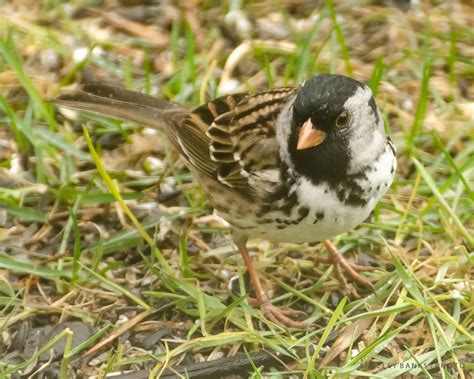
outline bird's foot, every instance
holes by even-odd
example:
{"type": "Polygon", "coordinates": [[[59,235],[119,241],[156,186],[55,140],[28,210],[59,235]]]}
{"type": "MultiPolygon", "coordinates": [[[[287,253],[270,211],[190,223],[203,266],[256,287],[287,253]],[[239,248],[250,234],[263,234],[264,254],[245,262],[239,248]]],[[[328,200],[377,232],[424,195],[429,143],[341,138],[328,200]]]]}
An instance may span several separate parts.
{"type": "Polygon", "coordinates": [[[362,266],[348,261],[339,253],[337,249],[331,241],[325,241],[324,244],[329,253],[331,258],[326,260],[318,257],[316,261],[322,262],[333,265],[336,277],[344,289],[347,289],[347,283],[345,278],[343,272],[344,271],[346,275],[354,281],[364,286],[374,289],[372,284],[365,278],[358,273],[361,272],[374,271],[374,268],[366,266],[362,266]]]}
{"type": "Polygon", "coordinates": [[[308,324],[300,321],[294,320],[293,317],[297,314],[301,314],[305,312],[303,312],[292,309],[280,309],[267,301],[259,305],[265,317],[269,320],[277,324],[289,328],[306,329],[310,326],[308,324]]]}
{"type": "Polygon", "coordinates": [[[267,319],[281,326],[301,329],[305,329],[309,327],[309,325],[303,322],[295,320],[291,317],[298,313],[305,313],[291,309],[286,309],[282,310],[270,303],[267,293],[264,290],[245,245],[245,240],[239,243],[236,243],[242,256],[244,261],[256,294],[256,300],[251,299],[252,302],[260,306],[261,311],[267,319]]]}

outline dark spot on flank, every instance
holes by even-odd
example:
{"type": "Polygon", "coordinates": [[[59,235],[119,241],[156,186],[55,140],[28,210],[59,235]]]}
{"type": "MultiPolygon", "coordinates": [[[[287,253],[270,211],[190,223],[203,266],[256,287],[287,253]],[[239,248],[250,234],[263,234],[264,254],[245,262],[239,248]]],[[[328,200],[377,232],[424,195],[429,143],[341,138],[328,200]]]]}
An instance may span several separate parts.
{"type": "Polygon", "coordinates": [[[343,202],[345,198],[345,191],[343,190],[339,190],[337,194],[337,196],[339,200],[339,201],[343,202]]]}
{"type": "Polygon", "coordinates": [[[290,216],[296,203],[297,203],[297,197],[296,193],[292,193],[287,199],[283,206],[282,205],[279,209],[287,216],[290,216]]]}
{"type": "Polygon", "coordinates": [[[284,229],[288,226],[284,225],[277,225],[277,229],[281,229],[279,230],[284,229]]]}
{"type": "Polygon", "coordinates": [[[322,211],[318,211],[317,213],[316,211],[315,217],[315,221],[312,223],[315,224],[320,220],[323,220],[325,216],[324,212],[322,211]]]}
{"type": "Polygon", "coordinates": [[[298,209],[298,214],[300,218],[305,218],[309,213],[309,208],[304,206],[298,209]]]}
{"type": "Polygon", "coordinates": [[[280,176],[282,181],[288,181],[286,180],[291,179],[289,174],[288,172],[288,168],[286,164],[282,163],[280,169],[280,176]]]}
{"type": "Polygon", "coordinates": [[[362,206],[366,204],[366,200],[361,197],[360,198],[358,193],[353,193],[349,195],[345,202],[346,203],[353,206],[362,206]]]}
{"type": "Polygon", "coordinates": [[[392,166],[391,171],[390,173],[393,174],[395,169],[394,170],[394,166],[392,166]]]}

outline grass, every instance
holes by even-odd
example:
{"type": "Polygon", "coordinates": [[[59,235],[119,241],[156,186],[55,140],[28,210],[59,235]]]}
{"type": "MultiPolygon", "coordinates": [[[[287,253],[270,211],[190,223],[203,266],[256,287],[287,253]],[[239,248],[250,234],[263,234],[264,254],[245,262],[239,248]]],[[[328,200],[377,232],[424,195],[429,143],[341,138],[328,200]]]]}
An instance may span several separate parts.
{"type": "Polygon", "coordinates": [[[91,1],[92,10],[79,2],[52,1],[21,8],[11,4],[0,5],[0,19],[0,332],[0,377],[50,372],[61,378],[86,375],[104,378],[110,373],[146,369],[156,378],[168,368],[244,352],[252,363],[244,377],[416,377],[468,378],[473,369],[473,230],[474,116],[473,112],[474,78],[468,5],[424,2],[404,13],[395,7],[337,1],[324,1],[320,7],[263,2],[223,4],[204,0],[197,9],[147,8],[145,19],[131,24],[110,21],[110,14],[132,16],[133,10],[114,5],[106,13],[91,1]],[[165,139],[137,126],[91,115],[76,121],[58,115],[46,100],[58,95],[65,86],[91,77],[194,106],[227,90],[244,91],[296,83],[318,72],[346,73],[370,85],[384,114],[385,124],[398,150],[399,166],[395,183],[367,221],[353,231],[335,238],[341,252],[378,267],[366,275],[376,289],[373,293],[349,283],[350,293],[341,294],[331,267],[314,262],[315,254],[326,255],[322,247],[278,245],[254,239],[249,245],[256,254],[257,267],[276,304],[304,310],[312,327],[306,331],[285,330],[264,319],[260,311],[249,305],[242,276],[243,264],[232,246],[228,227],[212,216],[204,194],[165,139]],[[279,369],[253,363],[256,352],[266,350],[285,362],[279,369]],[[59,323],[65,327],[48,340],[33,337],[45,327],[59,323]],[[240,293],[228,293],[228,279],[240,273],[240,293]],[[72,338],[80,335],[72,320],[93,328],[78,342],[72,338]],[[51,361],[41,357],[53,347],[61,353],[51,361]],[[229,17],[229,11],[241,11],[238,18],[229,17]],[[33,338],[34,352],[24,348],[33,338]],[[252,20],[254,16],[267,23],[262,26],[252,20]],[[145,342],[162,332],[150,346],[145,342]]]}

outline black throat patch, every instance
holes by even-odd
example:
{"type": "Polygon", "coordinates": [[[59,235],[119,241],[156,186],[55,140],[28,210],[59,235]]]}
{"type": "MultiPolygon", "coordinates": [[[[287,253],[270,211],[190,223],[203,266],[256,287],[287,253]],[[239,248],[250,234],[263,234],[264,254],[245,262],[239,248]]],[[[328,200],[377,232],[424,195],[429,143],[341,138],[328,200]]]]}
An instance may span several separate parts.
{"type": "Polygon", "coordinates": [[[316,147],[297,151],[296,147],[298,136],[298,130],[295,126],[292,130],[289,143],[289,151],[290,157],[295,167],[295,171],[309,179],[312,183],[317,184],[324,182],[334,185],[343,181],[347,174],[350,158],[350,154],[348,150],[348,146],[344,136],[339,136],[335,138],[329,135],[326,142],[316,147]]]}

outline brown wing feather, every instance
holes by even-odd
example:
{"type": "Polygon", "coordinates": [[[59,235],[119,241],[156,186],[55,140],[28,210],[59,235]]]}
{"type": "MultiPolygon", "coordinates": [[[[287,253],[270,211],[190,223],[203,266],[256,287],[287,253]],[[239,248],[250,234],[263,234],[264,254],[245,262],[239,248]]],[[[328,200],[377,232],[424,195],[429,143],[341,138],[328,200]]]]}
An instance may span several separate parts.
{"type": "Polygon", "coordinates": [[[249,183],[249,178],[256,171],[278,166],[279,155],[274,126],[278,114],[297,89],[296,87],[279,88],[253,95],[241,93],[223,96],[207,103],[191,111],[177,104],[145,95],[140,93],[102,84],[89,84],[82,87],[76,93],[64,95],[52,101],[59,105],[104,114],[134,122],[164,131],[183,156],[196,170],[242,194],[249,194],[255,191],[249,183]]]}
{"type": "Polygon", "coordinates": [[[296,87],[287,87],[285,88],[279,88],[251,96],[247,98],[236,107],[230,130],[234,148],[234,155],[242,167],[247,171],[250,166],[258,169],[271,164],[276,165],[279,156],[276,136],[275,123],[277,118],[283,107],[288,101],[290,96],[296,91],[296,87]],[[268,162],[263,158],[267,158],[268,162]]]}
{"type": "Polygon", "coordinates": [[[213,159],[213,154],[210,137],[208,133],[210,126],[216,118],[223,114],[227,114],[233,110],[236,104],[248,94],[240,93],[221,97],[204,104],[196,108],[187,116],[185,120],[174,124],[175,132],[181,147],[185,152],[191,164],[199,171],[214,179],[218,179],[218,171],[221,164],[228,162],[233,162],[232,154],[229,154],[225,145],[228,139],[222,140],[222,146],[218,146],[218,141],[216,140],[216,148],[222,149],[214,154],[220,158],[217,160],[213,159]]]}
{"type": "Polygon", "coordinates": [[[297,87],[286,87],[271,90],[261,93],[244,97],[229,111],[216,118],[208,129],[207,134],[210,139],[210,148],[211,159],[220,165],[217,169],[218,179],[224,184],[241,192],[249,194],[255,191],[249,183],[249,176],[256,171],[278,166],[279,152],[275,132],[275,122],[282,109],[296,91],[297,87]]]}

